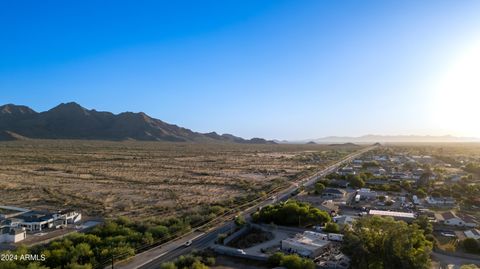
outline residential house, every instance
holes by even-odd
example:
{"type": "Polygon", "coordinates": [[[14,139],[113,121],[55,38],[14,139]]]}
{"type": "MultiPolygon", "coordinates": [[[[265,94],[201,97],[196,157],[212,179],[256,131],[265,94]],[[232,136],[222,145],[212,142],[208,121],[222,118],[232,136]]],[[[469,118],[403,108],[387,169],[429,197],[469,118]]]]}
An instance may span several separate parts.
{"type": "Polygon", "coordinates": [[[367,188],[362,188],[358,190],[357,189],[357,194],[355,195],[359,195],[361,200],[371,200],[376,199],[377,195],[377,192],[375,191],[371,191],[371,189],[367,188]]]}
{"type": "Polygon", "coordinates": [[[352,216],[344,215],[341,215],[333,217],[333,221],[339,225],[341,227],[343,227],[347,225],[352,225],[357,218],[352,216]]]}
{"type": "Polygon", "coordinates": [[[1,221],[0,222],[0,243],[16,243],[21,241],[25,239],[26,237],[26,232],[24,228],[16,228],[11,226],[12,222],[9,220],[3,220],[1,221]]]}
{"type": "Polygon", "coordinates": [[[480,240],[480,230],[476,229],[470,229],[472,230],[468,230],[464,232],[465,236],[468,238],[472,238],[476,240],[480,240]]]}
{"type": "Polygon", "coordinates": [[[334,188],[327,188],[322,192],[322,196],[324,197],[331,198],[341,198],[345,197],[346,193],[345,191],[340,189],[334,188]]]}
{"type": "Polygon", "coordinates": [[[347,180],[343,180],[335,179],[333,181],[332,179],[329,183],[330,186],[334,186],[342,188],[347,188],[349,186],[349,182],[347,180]]]}
{"type": "Polygon", "coordinates": [[[331,213],[329,214],[334,214],[338,212],[339,210],[339,206],[334,203],[333,200],[326,200],[322,202],[321,205],[318,206],[318,208],[322,210],[331,213]]]}
{"type": "Polygon", "coordinates": [[[477,227],[477,223],[475,219],[473,217],[466,215],[458,215],[451,211],[450,211],[439,214],[438,219],[444,223],[445,225],[461,227],[469,227],[473,228],[477,227]]]}
{"type": "Polygon", "coordinates": [[[344,175],[342,176],[349,175],[354,175],[356,174],[355,170],[351,167],[347,166],[348,167],[344,167],[340,169],[339,169],[337,173],[340,175],[344,175]]]}
{"type": "Polygon", "coordinates": [[[439,197],[435,198],[435,197],[430,196],[426,198],[426,200],[427,204],[431,206],[437,206],[452,207],[456,205],[456,201],[454,198],[450,197],[439,197]]]}
{"type": "Polygon", "coordinates": [[[71,210],[66,211],[60,211],[56,213],[52,213],[41,211],[28,211],[9,219],[12,223],[12,227],[22,227],[31,232],[37,231],[41,231],[45,229],[53,228],[57,228],[69,224],[78,223],[81,219],[81,213],[71,210]]]}

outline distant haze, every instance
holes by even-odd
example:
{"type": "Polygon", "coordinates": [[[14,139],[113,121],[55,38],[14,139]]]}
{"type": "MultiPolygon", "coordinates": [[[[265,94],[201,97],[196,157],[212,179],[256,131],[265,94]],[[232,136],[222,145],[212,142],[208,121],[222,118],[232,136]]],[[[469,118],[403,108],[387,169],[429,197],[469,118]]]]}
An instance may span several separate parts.
{"type": "MultiPolygon", "coordinates": [[[[316,139],[296,141],[287,141],[293,143],[303,143],[314,142],[319,144],[332,143],[377,143],[375,142],[384,143],[402,143],[425,142],[480,142],[480,139],[476,138],[466,137],[457,137],[449,135],[443,136],[433,136],[403,135],[399,135],[397,136],[393,135],[389,136],[379,135],[364,135],[366,136],[354,137],[346,137],[332,136],[316,139]]],[[[282,141],[285,143],[286,141],[282,141]]]]}

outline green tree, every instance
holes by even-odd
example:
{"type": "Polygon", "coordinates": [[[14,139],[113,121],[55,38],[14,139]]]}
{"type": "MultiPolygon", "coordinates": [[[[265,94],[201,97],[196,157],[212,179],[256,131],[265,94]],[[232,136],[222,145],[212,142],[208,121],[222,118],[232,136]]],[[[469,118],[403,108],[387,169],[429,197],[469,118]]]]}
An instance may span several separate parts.
{"type": "Polygon", "coordinates": [[[355,222],[351,228],[345,232],[345,238],[343,247],[343,251],[352,257],[352,267],[361,269],[382,268],[424,269],[430,268],[430,254],[432,247],[432,243],[425,238],[423,230],[420,229],[418,225],[409,225],[402,221],[396,221],[391,218],[376,217],[370,217],[362,218],[355,222]]]}
{"type": "Polygon", "coordinates": [[[280,225],[297,226],[320,225],[331,221],[330,215],[326,212],[314,207],[308,203],[303,203],[293,200],[288,200],[288,201],[264,207],[259,211],[255,212],[252,216],[254,222],[274,223],[280,225]]]}
{"type": "Polygon", "coordinates": [[[149,233],[155,238],[165,238],[169,236],[169,228],[165,226],[161,225],[160,225],[153,227],[148,230],[149,233]]]}
{"type": "Polygon", "coordinates": [[[282,266],[288,269],[314,269],[315,265],[313,261],[299,257],[298,255],[285,255],[280,262],[280,266],[282,266]]]}
{"type": "Polygon", "coordinates": [[[280,263],[285,255],[281,252],[275,252],[275,253],[270,256],[269,255],[268,262],[271,267],[276,267],[280,265],[280,263]]]}
{"type": "Polygon", "coordinates": [[[316,182],[315,187],[315,192],[316,194],[320,194],[325,190],[325,186],[324,184],[320,182],[316,182]]]}
{"type": "Polygon", "coordinates": [[[350,176],[348,179],[349,183],[352,188],[361,188],[365,186],[365,182],[360,176],[356,175],[354,176],[350,176]]]}
{"type": "Polygon", "coordinates": [[[427,194],[424,189],[420,189],[422,188],[418,189],[416,192],[416,195],[420,198],[424,198],[428,195],[427,194]]]}
{"type": "Polygon", "coordinates": [[[467,238],[462,242],[463,244],[464,250],[470,253],[476,253],[480,252],[480,245],[478,241],[472,238],[467,238]]]}
{"type": "Polygon", "coordinates": [[[430,180],[432,176],[432,172],[428,171],[427,171],[422,174],[417,182],[417,186],[422,187],[428,187],[430,184],[431,183],[430,180]]]}
{"type": "Polygon", "coordinates": [[[418,225],[424,232],[425,235],[432,234],[433,230],[433,226],[431,222],[429,220],[427,216],[419,216],[414,222],[414,224],[418,225]]]}
{"type": "Polygon", "coordinates": [[[339,228],[338,224],[337,224],[333,222],[329,222],[331,223],[327,223],[325,227],[324,231],[330,233],[338,233],[340,232],[340,228],[339,228]]]}
{"type": "Polygon", "coordinates": [[[463,265],[459,268],[462,269],[479,269],[479,267],[473,264],[469,264],[467,265],[463,265]]]}
{"type": "Polygon", "coordinates": [[[246,224],[246,220],[245,219],[242,215],[237,215],[239,216],[236,216],[234,221],[236,225],[240,227],[240,226],[244,226],[246,224]]]}
{"type": "Polygon", "coordinates": [[[209,269],[209,267],[204,264],[203,263],[199,261],[195,261],[190,267],[192,269],[209,269]]]}
{"type": "Polygon", "coordinates": [[[160,267],[162,269],[177,269],[177,266],[172,262],[168,262],[166,263],[162,263],[160,267]]]}

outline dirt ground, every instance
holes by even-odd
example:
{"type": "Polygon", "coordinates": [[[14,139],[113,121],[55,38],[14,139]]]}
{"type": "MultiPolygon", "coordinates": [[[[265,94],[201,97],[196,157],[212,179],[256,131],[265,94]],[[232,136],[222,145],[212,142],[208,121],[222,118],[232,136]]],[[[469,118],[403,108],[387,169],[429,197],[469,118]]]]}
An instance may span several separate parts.
{"type": "Polygon", "coordinates": [[[358,148],[353,146],[301,145],[257,145],[170,143],[154,142],[47,141],[32,141],[0,142],[0,205],[6,205],[37,209],[57,210],[63,208],[73,208],[80,209],[90,216],[102,216],[107,217],[125,215],[135,218],[142,218],[153,215],[157,216],[170,215],[200,205],[225,204],[235,198],[261,192],[312,173],[358,148]]]}
{"type": "Polygon", "coordinates": [[[258,262],[247,260],[236,258],[221,256],[217,256],[216,259],[216,266],[210,267],[213,269],[268,269],[271,268],[267,266],[260,262],[258,262]]]}

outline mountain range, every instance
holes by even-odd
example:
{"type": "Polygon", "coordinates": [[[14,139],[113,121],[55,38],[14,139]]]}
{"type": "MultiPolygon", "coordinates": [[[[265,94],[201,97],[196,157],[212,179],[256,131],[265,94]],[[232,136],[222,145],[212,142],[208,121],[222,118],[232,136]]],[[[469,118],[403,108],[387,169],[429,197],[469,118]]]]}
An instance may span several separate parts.
{"type": "Polygon", "coordinates": [[[439,136],[434,136],[428,135],[424,136],[416,135],[366,135],[357,137],[337,136],[331,136],[317,139],[301,141],[298,143],[313,142],[318,144],[339,143],[374,143],[378,142],[383,143],[409,143],[422,142],[426,143],[431,142],[480,142],[480,139],[476,138],[468,137],[458,137],[449,135],[439,136]]]}
{"type": "Polygon", "coordinates": [[[10,104],[0,106],[0,140],[45,139],[111,140],[116,141],[128,140],[149,141],[194,142],[220,142],[262,144],[271,144],[276,143],[260,138],[245,139],[229,134],[220,135],[214,132],[208,133],[200,133],[150,117],[144,113],[137,113],[127,112],[116,114],[87,109],[76,103],[63,103],[45,112],[37,112],[26,106],[10,104]]]}

